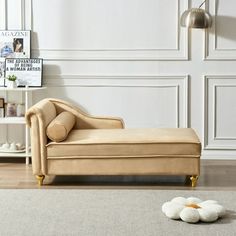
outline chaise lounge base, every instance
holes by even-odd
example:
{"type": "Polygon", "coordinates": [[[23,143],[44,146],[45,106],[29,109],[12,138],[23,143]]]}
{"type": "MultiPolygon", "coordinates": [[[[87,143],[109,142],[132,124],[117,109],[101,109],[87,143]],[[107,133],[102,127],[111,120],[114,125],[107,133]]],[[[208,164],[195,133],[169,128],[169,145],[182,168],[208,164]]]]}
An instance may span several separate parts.
{"type": "Polygon", "coordinates": [[[46,175],[179,175],[188,176],[192,186],[196,185],[197,179],[200,173],[200,164],[201,144],[194,130],[190,128],[182,128],[124,129],[122,120],[115,118],[106,118],[90,117],[86,114],[82,113],[79,109],[61,100],[50,99],[46,99],[31,107],[27,114],[27,121],[31,128],[32,160],[33,174],[37,177],[39,185],[43,184],[43,180],[46,175]],[[54,118],[63,111],[67,111],[73,114],[77,119],[75,125],[64,141],[57,142],[49,140],[46,135],[46,128],[54,118]]]}

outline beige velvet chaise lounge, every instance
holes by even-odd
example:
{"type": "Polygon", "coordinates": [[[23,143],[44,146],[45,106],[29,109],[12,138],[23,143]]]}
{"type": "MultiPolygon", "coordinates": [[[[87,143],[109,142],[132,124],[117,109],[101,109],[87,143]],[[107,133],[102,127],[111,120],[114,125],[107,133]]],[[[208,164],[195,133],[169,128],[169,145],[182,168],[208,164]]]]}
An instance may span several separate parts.
{"type": "Polygon", "coordinates": [[[192,186],[196,185],[197,179],[200,173],[200,166],[201,144],[193,129],[189,128],[153,128],[125,129],[122,119],[117,118],[99,117],[90,116],[81,111],[78,107],[72,105],[64,101],[55,99],[45,99],[32,106],[27,112],[26,117],[27,123],[31,129],[32,168],[34,174],[38,180],[39,185],[43,184],[44,177],[47,175],[182,175],[188,177],[192,186]]]}

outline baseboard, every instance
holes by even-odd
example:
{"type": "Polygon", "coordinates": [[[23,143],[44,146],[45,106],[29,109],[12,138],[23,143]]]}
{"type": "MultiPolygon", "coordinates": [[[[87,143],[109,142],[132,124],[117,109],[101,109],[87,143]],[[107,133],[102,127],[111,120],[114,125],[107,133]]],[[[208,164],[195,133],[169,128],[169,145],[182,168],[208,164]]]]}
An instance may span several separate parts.
{"type": "Polygon", "coordinates": [[[215,153],[207,153],[203,152],[201,157],[202,159],[211,160],[236,160],[236,152],[222,152],[222,153],[218,151],[215,153]]]}

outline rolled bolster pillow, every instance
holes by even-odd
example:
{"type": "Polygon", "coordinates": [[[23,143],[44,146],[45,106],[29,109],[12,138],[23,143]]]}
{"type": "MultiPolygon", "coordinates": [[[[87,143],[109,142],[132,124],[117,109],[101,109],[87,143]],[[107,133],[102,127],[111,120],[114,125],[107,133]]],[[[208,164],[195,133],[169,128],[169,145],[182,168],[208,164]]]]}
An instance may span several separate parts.
{"type": "Polygon", "coordinates": [[[66,139],[69,133],[73,127],[75,123],[75,117],[72,113],[65,111],[56,116],[56,118],[51,121],[46,130],[47,135],[49,139],[55,142],[60,142],[66,139]]]}

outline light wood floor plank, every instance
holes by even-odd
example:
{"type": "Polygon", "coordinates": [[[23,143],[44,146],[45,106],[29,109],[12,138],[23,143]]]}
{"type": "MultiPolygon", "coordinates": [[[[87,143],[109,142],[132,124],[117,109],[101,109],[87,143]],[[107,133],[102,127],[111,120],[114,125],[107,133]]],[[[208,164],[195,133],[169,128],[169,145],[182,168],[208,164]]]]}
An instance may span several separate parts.
{"type": "MultiPolygon", "coordinates": [[[[128,176],[123,177],[121,176],[113,177],[107,176],[58,176],[47,176],[45,179],[45,185],[41,188],[50,189],[56,189],[60,188],[73,189],[180,189],[187,190],[192,188],[184,184],[184,177],[178,177],[150,176],[146,177],[128,176]]],[[[196,190],[236,190],[236,161],[232,160],[223,161],[221,160],[201,160],[201,173],[196,190]]],[[[5,188],[34,189],[38,188],[36,179],[32,174],[32,169],[31,165],[27,166],[25,165],[24,160],[5,160],[0,159],[0,188],[5,188]]]]}

